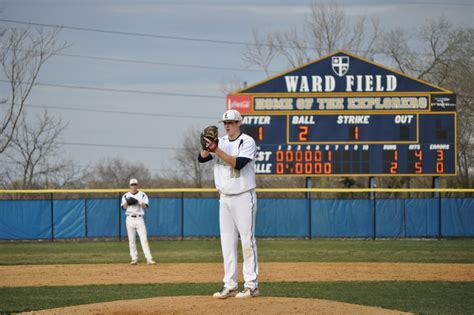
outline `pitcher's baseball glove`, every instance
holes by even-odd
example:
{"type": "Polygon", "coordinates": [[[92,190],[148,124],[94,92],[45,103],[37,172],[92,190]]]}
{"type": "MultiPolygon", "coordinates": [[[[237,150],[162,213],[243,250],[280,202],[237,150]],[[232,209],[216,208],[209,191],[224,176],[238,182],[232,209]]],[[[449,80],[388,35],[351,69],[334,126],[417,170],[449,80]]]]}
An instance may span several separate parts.
{"type": "Polygon", "coordinates": [[[211,151],[211,152],[215,150],[217,148],[218,144],[218,128],[215,126],[208,126],[203,130],[201,134],[200,139],[201,146],[203,150],[211,151]]]}
{"type": "Polygon", "coordinates": [[[134,205],[138,204],[138,200],[132,197],[128,197],[127,199],[126,197],[126,201],[128,205],[134,205]]]}

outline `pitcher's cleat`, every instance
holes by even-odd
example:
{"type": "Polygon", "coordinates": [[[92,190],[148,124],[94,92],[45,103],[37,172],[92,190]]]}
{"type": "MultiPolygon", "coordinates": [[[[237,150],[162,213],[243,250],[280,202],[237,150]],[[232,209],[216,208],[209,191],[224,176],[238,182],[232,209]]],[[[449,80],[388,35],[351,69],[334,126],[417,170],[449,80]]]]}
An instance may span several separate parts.
{"type": "Polygon", "coordinates": [[[249,298],[256,297],[260,295],[259,290],[258,288],[253,289],[253,290],[249,288],[244,288],[244,290],[238,293],[235,297],[238,298],[249,298]]]}
{"type": "Polygon", "coordinates": [[[237,295],[238,291],[237,288],[231,289],[232,288],[223,287],[221,290],[213,294],[213,296],[214,298],[225,299],[229,297],[233,297],[237,295]]]}
{"type": "Polygon", "coordinates": [[[137,265],[137,260],[132,260],[130,263],[130,265],[137,265]]]}
{"type": "Polygon", "coordinates": [[[152,260],[150,260],[146,262],[148,263],[146,264],[151,265],[156,265],[156,262],[152,260]]]}

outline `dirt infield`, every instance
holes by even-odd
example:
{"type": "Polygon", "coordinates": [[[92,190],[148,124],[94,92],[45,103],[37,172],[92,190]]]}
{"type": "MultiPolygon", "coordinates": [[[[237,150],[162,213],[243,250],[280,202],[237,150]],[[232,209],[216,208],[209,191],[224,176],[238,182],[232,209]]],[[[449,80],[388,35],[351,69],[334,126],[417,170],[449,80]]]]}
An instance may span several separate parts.
{"type": "MultiPolygon", "coordinates": [[[[222,281],[223,268],[221,263],[186,263],[176,264],[159,264],[151,266],[144,264],[133,266],[126,264],[111,264],[47,265],[26,265],[0,266],[0,287],[63,286],[61,285],[116,284],[175,283],[209,283],[222,281]]],[[[259,279],[262,282],[272,282],[293,281],[297,282],[332,281],[474,281],[474,264],[381,263],[261,263],[259,279]]],[[[240,276],[242,267],[240,263],[240,276]]]]}
{"type": "Polygon", "coordinates": [[[398,311],[384,309],[377,307],[370,307],[326,300],[314,299],[261,297],[247,300],[239,300],[234,298],[230,298],[225,300],[217,300],[210,297],[196,296],[184,296],[180,297],[164,297],[134,300],[126,300],[53,309],[33,313],[37,314],[153,314],[244,314],[361,314],[372,315],[409,314],[398,311]]]}

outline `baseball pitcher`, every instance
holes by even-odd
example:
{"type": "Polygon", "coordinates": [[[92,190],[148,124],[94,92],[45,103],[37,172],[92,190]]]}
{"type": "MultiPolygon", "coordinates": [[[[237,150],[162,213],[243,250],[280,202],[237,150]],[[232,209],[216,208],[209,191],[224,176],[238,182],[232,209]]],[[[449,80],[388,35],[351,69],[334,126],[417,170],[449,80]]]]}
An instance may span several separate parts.
{"type": "Polygon", "coordinates": [[[222,121],[227,135],[219,139],[216,126],[210,126],[205,128],[201,135],[201,141],[202,149],[197,160],[202,163],[210,161],[214,161],[214,178],[216,187],[220,193],[219,219],[220,223],[220,235],[225,274],[223,279],[224,285],[220,291],[215,293],[213,297],[223,299],[230,297],[245,298],[255,297],[259,295],[258,282],[258,263],[255,233],[256,204],[257,200],[255,190],[256,185],[255,170],[256,145],[253,138],[241,132],[240,128],[242,121],[242,115],[236,110],[228,110],[223,115],[222,121]],[[243,256],[244,291],[238,292],[237,247],[239,234],[241,240],[243,256]]]}

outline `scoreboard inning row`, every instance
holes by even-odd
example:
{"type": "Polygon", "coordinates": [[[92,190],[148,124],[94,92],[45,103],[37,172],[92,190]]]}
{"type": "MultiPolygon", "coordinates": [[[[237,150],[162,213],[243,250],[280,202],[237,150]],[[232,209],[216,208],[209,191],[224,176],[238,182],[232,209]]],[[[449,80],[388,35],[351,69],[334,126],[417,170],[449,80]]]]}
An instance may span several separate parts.
{"type": "Polygon", "coordinates": [[[435,176],[455,174],[455,130],[456,118],[455,113],[438,113],[374,114],[363,114],[271,115],[245,115],[242,127],[243,131],[254,138],[259,149],[256,162],[256,173],[264,175],[303,175],[307,176],[330,175],[429,175],[435,176]]]}

